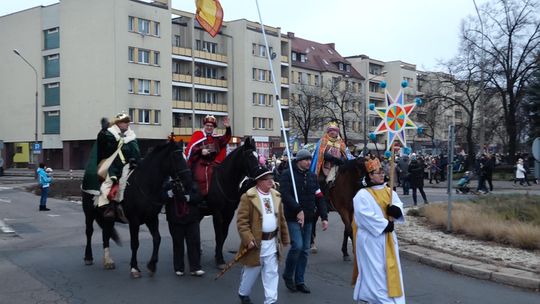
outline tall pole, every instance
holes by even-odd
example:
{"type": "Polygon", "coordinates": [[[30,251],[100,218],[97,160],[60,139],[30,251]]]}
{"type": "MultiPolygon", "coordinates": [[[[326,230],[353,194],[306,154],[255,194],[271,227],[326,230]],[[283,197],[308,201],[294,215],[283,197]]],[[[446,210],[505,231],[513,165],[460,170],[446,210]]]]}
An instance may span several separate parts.
{"type": "Polygon", "coordinates": [[[447,232],[452,232],[452,199],[453,169],[454,145],[454,139],[455,125],[453,124],[448,127],[449,140],[448,143],[448,152],[449,150],[447,173],[447,189],[448,197],[447,218],[447,232]]]}
{"type": "MultiPolygon", "coordinates": [[[[13,49],[13,52],[17,55],[30,67],[31,67],[34,72],[35,76],[35,121],[34,140],[34,144],[38,144],[38,74],[36,68],[20,53],[17,49],[13,49]]],[[[35,160],[35,156],[34,151],[32,151],[32,155],[30,159],[35,165],[35,160]]]]}
{"type": "Polygon", "coordinates": [[[483,21],[480,14],[475,0],[473,0],[474,6],[480,22],[481,32],[481,52],[480,61],[481,59],[480,66],[480,94],[479,98],[480,102],[480,129],[479,140],[480,150],[482,154],[485,143],[485,100],[485,96],[484,92],[485,86],[484,72],[485,66],[484,68],[485,61],[484,54],[485,56],[484,47],[484,30],[483,21]]]}

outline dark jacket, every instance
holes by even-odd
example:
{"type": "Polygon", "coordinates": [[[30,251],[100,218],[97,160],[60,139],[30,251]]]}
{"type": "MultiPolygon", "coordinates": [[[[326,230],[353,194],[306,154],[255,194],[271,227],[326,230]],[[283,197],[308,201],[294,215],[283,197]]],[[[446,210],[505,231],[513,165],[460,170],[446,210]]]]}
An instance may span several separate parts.
{"type": "MultiPolygon", "coordinates": [[[[140,152],[137,140],[133,139],[134,140],[128,140],[121,146],[121,151],[124,157],[124,162],[118,154],[109,168],[108,173],[110,177],[115,177],[119,178],[122,174],[122,170],[125,164],[129,162],[139,163],[140,157],[140,152]]],[[[118,141],[113,132],[114,128],[110,127],[107,131],[98,133],[97,144],[97,159],[98,165],[103,160],[112,155],[117,149],[118,145],[118,141]]],[[[133,133],[132,131],[128,131],[125,133],[133,133]]]]}
{"type": "Polygon", "coordinates": [[[423,161],[413,160],[412,159],[408,167],[410,187],[413,188],[423,188],[424,184],[424,165],[423,161]]]}
{"type": "Polygon", "coordinates": [[[284,207],[285,217],[287,221],[296,221],[296,216],[300,211],[304,211],[304,222],[313,222],[316,218],[316,210],[318,210],[322,220],[328,220],[326,202],[320,190],[316,175],[308,169],[304,171],[300,171],[295,161],[292,165],[293,168],[297,193],[299,202],[295,201],[291,177],[291,170],[289,169],[285,170],[279,179],[280,185],[280,190],[284,207]]]}
{"type": "Polygon", "coordinates": [[[167,192],[173,188],[170,182],[165,182],[163,189],[164,201],[167,203],[165,204],[167,222],[175,224],[186,224],[195,222],[200,220],[200,214],[199,205],[201,202],[201,197],[197,187],[197,183],[193,183],[193,186],[189,194],[189,200],[183,195],[178,196],[176,195],[172,198],[168,198],[167,192]]]}

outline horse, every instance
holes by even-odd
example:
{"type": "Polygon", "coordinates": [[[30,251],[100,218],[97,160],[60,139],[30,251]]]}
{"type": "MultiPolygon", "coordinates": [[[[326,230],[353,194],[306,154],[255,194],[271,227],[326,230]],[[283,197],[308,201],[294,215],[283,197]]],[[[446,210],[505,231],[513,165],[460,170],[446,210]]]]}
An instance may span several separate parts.
{"type": "Polygon", "coordinates": [[[214,169],[210,185],[208,194],[206,198],[207,207],[201,207],[201,218],[207,215],[212,215],[216,243],[215,248],[215,260],[218,268],[223,269],[225,266],[225,261],[223,257],[223,246],[228,234],[229,226],[234,216],[235,211],[239,205],[240,197],[253,183],[252,181],[245,183],[241,183],[247,178],[252,180],[259,165],[254,138],[247,137],[242,145],[234,150],[214,169]]]}
{"type": "Polygon", "coordinates": [[[343,165],[339,166],[337,175],[333,185],[328,191],[327,197],[335,210],[338,212],[345,227],[343,236],[342,249],[341,247],[344,261],[349,261],[350,259],[347,248],[348,239],[352,237],[352,222],[354,215],[353,198],[362,186],[361,183],[361,178],[367,174],[364,163],[364,157],[357,157],[357,158],[345,161],[343,165]]]}
{"type": "MultiPolygon", "coordinates": [[[[99,186],[97,172],[97,166],[98,166],[96,157],[91,157],[87,165],[84,176],[83,182],[81,186],[82,202],[83,211],[85,216],[85,225],[86,243],[84,257],[84,261],[85,265],[93,265],[92,238],[94,230],[93,224],[94,220],[102,230],[102,240],[104,253],[103,260],[104,269],[115,269],[115,264],[110,255],[110,238],[119,245],[121,245],[120,237],[114,227],[115,221],[107,218],[103,217],[103,212],[96,207],[94,203],[94,199],[99,193],[99,186]]],[[[90,154],[91,155],[97,155],[97,146],[95,143],[90,154]]]]}
{"type": "Polygon", "coordinates": [[[151,277],[155,274],[161,237],[158,229],[159,221],[158,216],[163,206],[162,192],[164,182],[171,178],[175,195],[185,195],[192,187],[192,175],[183,154],[183,144],[177,143],[171,140],[165,144],[154,147],[150,153],[143,159],[128,178],[124,196],[123,205],[126,217],[129,221],[130,241],[131,250],[130,273],[133,278],[140,278],[141,274],[137,260],[137,253],[139,246],[139,229],[142,224],[146,224],[152,237],[153,247],[151,258],[146,265],[151,277]]]}

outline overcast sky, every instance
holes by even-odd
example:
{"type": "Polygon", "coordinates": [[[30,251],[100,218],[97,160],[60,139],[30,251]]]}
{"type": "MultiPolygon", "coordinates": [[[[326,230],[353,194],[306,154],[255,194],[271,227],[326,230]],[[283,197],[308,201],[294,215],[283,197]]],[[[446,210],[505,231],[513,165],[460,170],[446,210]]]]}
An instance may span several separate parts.
{"type": "MultiPolygon", "coordinates": [[[[284,33],[291,31],[298,37],[324,43],[334,42],[337,50],[342,56],[365,54],[372,58],[385,61],[400,60],[417,65],[418,70],[437,70],[437,59],[448,60],[456,54],[459,42],[459,32],[461,20],[468,15],[477,15],[472,0],[346,0],[259,0],[259,5],[264,23],[271,26],[280,27],[284,33]]],[[[243,18],[254,21],[259,21],[255,0],[221,0],[225,21],[243,18]]],[[[58,2],[57,0],[0,0],[0,16],[39,5],[46,5],[58,2]]],[[[195,0],[172,0],[172,7],[189,12],[195,12],[195,0]]],[[[476,0],[479,5],[489,0],[476,0]]]]}

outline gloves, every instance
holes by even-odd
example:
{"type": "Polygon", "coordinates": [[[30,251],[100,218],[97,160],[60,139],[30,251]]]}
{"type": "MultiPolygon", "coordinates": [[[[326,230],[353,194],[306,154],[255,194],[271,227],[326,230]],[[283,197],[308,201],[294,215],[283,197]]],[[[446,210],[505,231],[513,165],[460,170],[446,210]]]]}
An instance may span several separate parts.
{"type": "Polygon", "coordinates": [[[107,199],[110,201],[116,200],[115,199],[119,190],[119,185],[117,181],[116,183],[114,183],[110,190],[108,196],[107,194],[107,199]]]}
{"type": "Polygon", "coordinates": [[[400,218],[402,216],[402,212],[400,208],[394,205],[389,205],[387,208],[387,215],[392,217],[396,219],[400,218]]]}
{"type": "Polygon", "coordinates": [[[113,185],[118,184],[118,178],[115,176],[111,176],[110,178],[113,183],[113,185]]]}
{"type": "Polygon", "coordinates": [[[386,227],[383,231],[385,233],[390,233],[394,231],[394,223],[393,221],[389,221],[387,226],[386,227]]]}

